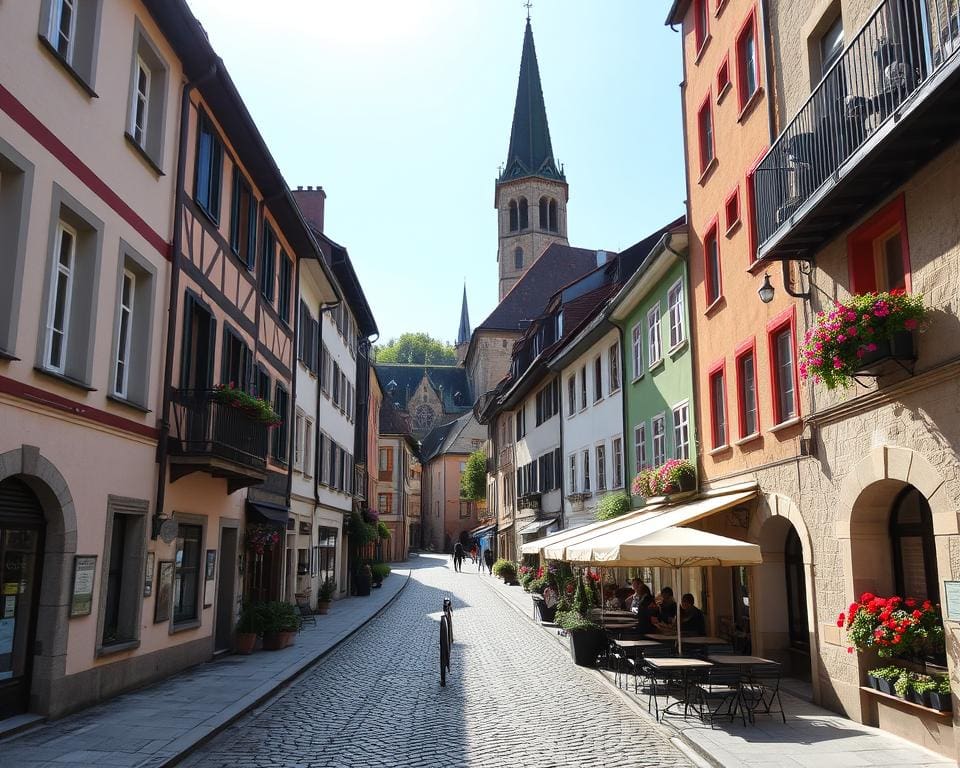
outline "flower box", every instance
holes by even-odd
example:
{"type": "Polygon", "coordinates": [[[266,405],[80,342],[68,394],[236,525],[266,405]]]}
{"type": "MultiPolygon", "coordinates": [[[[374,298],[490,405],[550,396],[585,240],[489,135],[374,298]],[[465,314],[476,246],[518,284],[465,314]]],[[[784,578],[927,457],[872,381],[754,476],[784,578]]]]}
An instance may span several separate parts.
{"type": "Polygon", "coordinates": [[[952,711],[952,695],[932,691],[926,694],[928,698],[928,706],[933,709],[943,712],[947,712],[952,711]]]}
{"type": "Polygon", "coordinates": [[[875,376],[879,375],[885,363],[891,360],[898,360],[911,361],[915,359],[913,332],[909,331],[901,331],[896,333],[889,339],[882,339],[877,341],[875,350],[864,353],[853,373],[856,375],[875,376]]]}

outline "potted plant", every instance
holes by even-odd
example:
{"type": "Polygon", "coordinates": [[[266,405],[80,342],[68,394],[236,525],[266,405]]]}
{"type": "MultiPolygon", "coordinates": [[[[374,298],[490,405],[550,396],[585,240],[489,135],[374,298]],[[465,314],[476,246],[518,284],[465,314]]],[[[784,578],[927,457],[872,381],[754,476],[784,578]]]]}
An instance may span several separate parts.
{"type": "Polygon", "coordinates": [[[832,310],[818,313],[814,326],[806,333],[800,354],[799,372],[803,378],[813,377],[814,381],[823,383],[828,389],[850,385],[853,374],[875,375],[874,363],[887,358],[908,359],[914,358],[912,333],[920,327],[926,315],[922,296],[912,296],[899,289],[889,292],[860,294],[836,305],[832,310]]]}
{"type": "Polygon", "coordinates": [[[657,471],[653,469],[647,468],[640,471],[635,477],[631,485],[631,494],[645,499],[652,497],[662,495],[662,489],[660,477],[657,471]]]}
{"type": "Polygon", "coordinates": [[[605,637],[599,626],[585,618],[575,610],[558,611],[555,618],[556,623],[567,632],[571,655],[576,665],[591,667],[595,666],[598,653],[600,652],[605,637]]]}
{"type": "Polygon", "coordinates": [[[278,609],[278,623],[281,642],[281,649],[293,644],[297,633],[300,629],[302,624],[302,620],[297,610],[296,606],[288,602],[280,602],[278,609]]]}
{"type": "Polygon", "coordinates": [[[248,602],[243,608],[236,626],[235,652],[242,655],[248,655],[253,652],[258,634],[262,631],[256,606],[248,602]]]}
{"type": "Polygon", "coordinates": [[[326,577],[319,587],[317,609],[320,614],[325,615],[328,613],[335,590],[337,584],[331,579],[326,577]]]}
{"type": "Polygon", "coordinates": [[[595,517],[598,521],[612,519],[620,516],[630,511],[630,496],[626,493],[622,491],[614,493],[609,493],[603,496],[598,502],[595,513],[595,517]]]}
{"type": "Polygon", "coordinates": [[[272,601],[258,605],[258,611],[260,618],[263,635],[263,650],[278,650],[284,647],[284,639],[281,633],[281,622],[280,602],[272,601]]]}
{"type": "Polygon", "coordinates": [[[918,674],[913,677],[911,684],[911,689],[908,694],[908,699],[918,704],[925,706],[930,706],[930,693],[935,690],[937,686],[937,682],[933,677],[923,674],[918,674]]]}
{"type": "Polygon", "coordinates": [[[261,555],[270,550],[280,541],[280,529],[274,526],[259,524],[249,524],[246,528],[246,539],[247,547],[253,551],[256,555],[261,555]]]}
{"type": "Polygon", "coordinates": [[[850,605],[847,613],[838,615],[837,626],[846,629],[847,638],[858,651],[876,649],[880,657],[886,658],[905,655],[915,651],[941,647],[943,643],[943,627],[939,612],[929,600],[921,602],[915,599],[896,596],[885,598],[876,596],[871,593],[864,593],[859,601],[850,605]]]}
{"type": "Polygon", "coordinates": [[[501,558],[496,561],[492,567],[492,574],[500,578],[507,584],[519,584],[516,582],[517,570],[516,565],[511,561],[501,558]]]}
{"type": "Polygon", "coordinates": [[[250,394],[237,387],[232,382],[227,385],[217,385],[214,389],[213,397],[214,401],[227,407],[240,411],[253,420],[263,423],[270,427],[278,426],[282,422],[279,416],[265,400],[250,394]]]}
{"type": "Polygon", "coordinates": [[[673,493],[689,491],[696,488],[696,469],[691,461],[684,459],[671,459],[661,466],[658,471],[663,494],[668,495],[673,493]]]}
{"type": "Polygon", "coordinates": [[[371,564],[372,579],[373,587],[380,588],[384,579],[390,574],[390,567],[388,564],[380,562],[376,562],[371,564]]]}
{"type": "Polygon", "coordinates": [[[952,711],[952,696],[950,679],[946,674],[935,678],[935,683],[933,688],[927,691],[929,706],[934,709],[941,711],[952,711]]]}
{"type": "Polygon", "coordinates": [[[894,685],[904,671],[902,667],[891,665],[869,670],[867,673],[868,683],[870,687],[883,693],[890,695],[894,695],[894,685]]]}

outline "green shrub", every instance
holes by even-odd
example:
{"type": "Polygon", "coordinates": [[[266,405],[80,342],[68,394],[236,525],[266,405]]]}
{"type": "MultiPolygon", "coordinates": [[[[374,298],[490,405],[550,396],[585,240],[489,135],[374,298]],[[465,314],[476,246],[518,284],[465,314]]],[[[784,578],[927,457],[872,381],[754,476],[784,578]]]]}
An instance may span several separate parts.
{"type": "Polygon", "coordinates": [[[565,630],[569,631],[598,629],[598,625],[586,619],[580,614],[574,610],[566,611],[560,611],[559,609],[555,615],[555,623],[565,630]]]}
{"type": "Polygon", "coordinates": [[[941,675],[936,678],[936,686],[935,691],[941,695],[950,695],[952,690],[950,678],[946,675],[941,675]]]}
{"type": "Polygon", "coordinates": [[[529,592],[532,591],[531,586],[536,579],[535,573],[529,572],[519,576],[519,580],[524,590],[529,592]]]}
{"type": "Polygon", "coordinates": [[[894,684],[894,689],[898,697],[904,698],[908,695],[909,691],[913,689],[914,678],[913,674],[904,670],[901,675],[894,684]]]}
{"type": "Polygon", "coordinates": [[[378,521],[376,525],[377,532],[378,538],[382,540],[386,540],[390,538],[391,534],[389,529],[387,525],[382,521],[378,521]]]}
{"type": "Polygon", "coordinates": [[[917,675],[912,683],[912,690],[919,694],[922,694],[936,691],[938,683],[934,678],[928,675],[917,675]]]}
{"type": "Polygon", "coordinates": [[[327,578],[320,584],[318,596],[321,601],[331,601],[336,587],[336,582],[329,578],[327,578]]]}
{"type": "Polygon", "coordinates": [[[576,579],[576,586],[572,601],[573,610],[582,616],[586,615],[590,605],[585,590],[582,574],[576,579]]]}
{"type": "Polygon", "coordinates": [[[599,501],[596,508],[595,514],[596,520],[609,520],[620,516],[626,513],[630,510],[631,502],[630,496],[623,491],[604,495],[599,501]]]}
{"type": "Polygon", "coordinates": [[[388,564],[380,562],[371,563],[371,570],[374,582],[380,582],[390,574],[391,570],[390,566],[388,564]]]}
{"type": "Polygon", "coordinates": [[[497,576],[507,582],[511,582],[516,579],[517,567],[512,561],[500,558],[496,561],[492,568],[493,575],[497,576]]]}
{"type": "Polygon", "coordinates": [[[262,630],[261,612],[258,605],[248,602],[243,607],[238,621],[236,627],[237,632],[243,634],[253,633],[254,634],[260,634],[262,630]]]}
{"type": "Polygon", "coordinates": [[[902,667],[891,665],[886,666],[867,671],[867,674],[873,677],[888,680],[895,680],[900,677],[904,670],[902,667]]]}
{"type": "Polygon", "coordinates": [[[278,601],[257,604],[257,613],[264,633],[275,632],[295,631],[299,630],[301,623],[301,618],[295,606],[290,603],[278,601]]]}

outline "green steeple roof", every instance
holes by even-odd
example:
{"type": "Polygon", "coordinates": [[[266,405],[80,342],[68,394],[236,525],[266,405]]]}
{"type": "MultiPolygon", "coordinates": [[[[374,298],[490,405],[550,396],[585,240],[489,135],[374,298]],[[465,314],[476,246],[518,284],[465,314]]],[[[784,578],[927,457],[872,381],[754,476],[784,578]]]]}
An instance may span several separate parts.
{"type": "Polygon", "coordinates": [[[528,17],[526,25],[512,129],[506,165],[499,179],[503,181],[529,176],[564,180],[564,174],[556,165],[553,155],[531,25],[528,17]]]}

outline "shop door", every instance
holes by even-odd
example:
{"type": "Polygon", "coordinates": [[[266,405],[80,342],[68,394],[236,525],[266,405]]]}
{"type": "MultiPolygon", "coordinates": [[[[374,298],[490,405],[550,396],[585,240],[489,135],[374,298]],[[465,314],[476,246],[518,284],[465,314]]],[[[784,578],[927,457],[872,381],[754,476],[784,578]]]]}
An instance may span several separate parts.
{"type": "Polygon", "coordinates": [[[235,611],[235,582],[238,532],[236,528],[222,528],[221,535],[217,589],[215,645],[215,651],[220,652],[228,650],[232,647],[233,629],[233,619],[235,611]]]}
{"type": "Polygon", "coordinates": [[[20,480],[14,478],[0,482],[0,719],[25,712],[28,708],[41,570],[41,560],[44,520],[39,501],[27,485],[20,480]]]}

